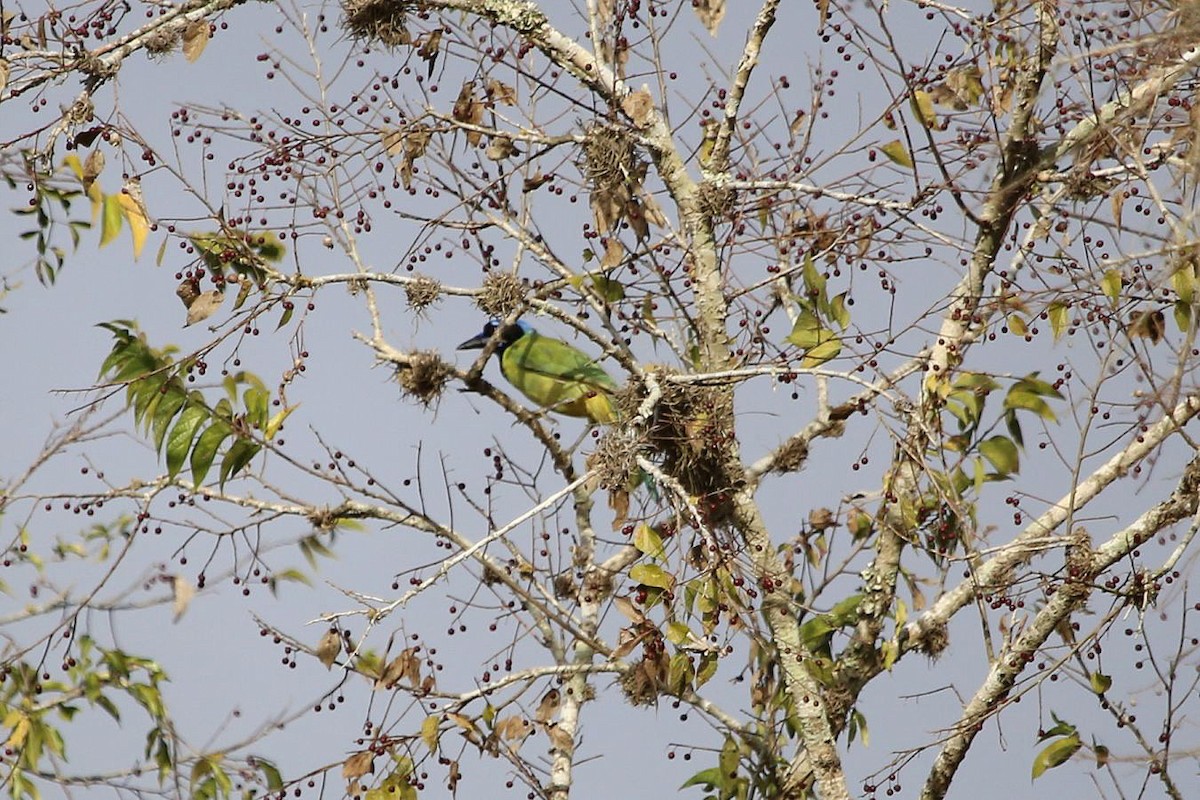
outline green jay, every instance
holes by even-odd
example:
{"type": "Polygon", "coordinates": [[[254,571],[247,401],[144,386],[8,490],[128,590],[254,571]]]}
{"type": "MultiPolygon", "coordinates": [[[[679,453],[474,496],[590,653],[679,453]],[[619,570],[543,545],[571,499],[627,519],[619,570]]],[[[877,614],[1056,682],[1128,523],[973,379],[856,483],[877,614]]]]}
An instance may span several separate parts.
{"type": "Polygon", "coordinates": [[[457,350],[483,349],[500,328],[496,352],[503,376],[528,399],[542,407],[568,416],[585,417],[594,423],[611,424],[617,420],[612,394],[617,388],[615,381],[589,356],[566,342],[540,334],[524,321],[502,327],[500,322],[493,320],[488,322],[480,333],[458,345],[457,350]]]}

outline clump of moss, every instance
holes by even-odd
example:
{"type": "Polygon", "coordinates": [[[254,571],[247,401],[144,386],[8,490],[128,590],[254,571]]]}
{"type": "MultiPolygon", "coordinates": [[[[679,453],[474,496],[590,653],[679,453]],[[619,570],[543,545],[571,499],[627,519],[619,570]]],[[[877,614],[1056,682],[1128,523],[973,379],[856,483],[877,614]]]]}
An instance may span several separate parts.
{"type": "MultiPolygon", "coordinates": [[[[647,370],[661,390],[661,395],[645,428],[645,443],[666,473],[675,477],[690,494],[698,498],[708,524],[723,522],[729,512],[728,502],[735,478],[731,473],[725,455],[734,434],[732,397],[724,387],[670,381],[673,372],[664,367],[654,366],[647,370]]],[[[645,387],[635,385],[626,387],[616,395],[618,416],[623,419],[634,419],[646,397],[645,387]]]]}
{"type": "Polygon", "coordinates": [[[477,306],[491,318],[503,319],[523,305],[527,290],[525,285],[514,273],[496,272],[487,274],[483,281],[480,293],[476,299],[477,306]]]}
{"type": "Polygon", "coordinates": [[[145,40],[144,46],[149,58],[162,57],[175,51],[180,46],[181,36],[179,29],[169,26],[164,26],[150,34],[145,40]]]}
{"type": "Polygon", "coordinates": [[[342,0],[343,26],[351,38],[368,43],[378,42],[390,47],[410,44],[413,40],[405,24],[409,12],[415,10],[419,4],[410,0],[342,0]]]}
{"type": "Polygon", "coordinates": [[[637,457],[644,443],[643,438],[630,427],[617,425],[610,427],[597,443],[596,448],[588,460],[589,468],[595,471],[599,487],[610,490],[627,490],[639,474],[637,457]]]}
{"type": "Polygon", "coordinates": [[[396,376],[404,395],[415,399],[427,407],[435,403],[440,397],[453,372],[451,367],[434,351],[417,351],[410,356],[407,362],[399,366],[396,371],[396,376]]]}
{"type": "Polygon", "coordinates": [[[409,307],[417,313],[422,313],[438,301],[441,295],[441,284],[430,276],[418,275],[405,286],[406,299],[409,307]]]}

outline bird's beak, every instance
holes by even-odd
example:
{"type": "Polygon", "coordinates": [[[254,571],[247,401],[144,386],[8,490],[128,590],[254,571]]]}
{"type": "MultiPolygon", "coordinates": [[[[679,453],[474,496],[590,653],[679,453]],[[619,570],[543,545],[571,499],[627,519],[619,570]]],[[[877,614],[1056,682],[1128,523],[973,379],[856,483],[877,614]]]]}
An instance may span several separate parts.
{"type": "Polygon", "coordinates": [[[464,350],[483,349],[491,337],[487,334],[482,332],[463,342],[457,346],[456,350],[464,350]]]}

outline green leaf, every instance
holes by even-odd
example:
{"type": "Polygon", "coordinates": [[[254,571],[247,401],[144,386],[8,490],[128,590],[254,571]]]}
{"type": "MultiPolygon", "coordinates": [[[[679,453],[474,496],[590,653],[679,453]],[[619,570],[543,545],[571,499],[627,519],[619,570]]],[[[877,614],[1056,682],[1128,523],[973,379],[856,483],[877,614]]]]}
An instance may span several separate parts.
{"type": "Polygon", "coordinates": [[[275,330],[279,330],[288,324],[292,318],[295,306],[293,305],[288,305],[285,309],[277,325],[275,330]]]}
{"type": "Polygon", "coordinates": [[[672,620],[668,624],[665,633],[666,638],[673,644],[680,646],[693,640],[693,636],[688,626],[684,623],[672,620]]]}
{"type": "Polygon", "coordinates": [[[268,419],[270,396],[266,389],[257,386],[253,386],[246,389],[243,396],[243,401],[247,414],[247,420],[254,428],[262,430],[266,427],[268,419]]]}
{"type": "Polygon", "coordinates": [[[1194,301],[1197,287],[1197,278],[1192,266],[1185,266],[1175,271],[1172,275],[1172,284],[1178,296],[1179,301],[1190,304],[1194,301]]]}
{"type": "Polygon", "coordinates": [[[254,757],[253,764],[263,775],[269,792],[278,792],[283,790],[284,786],[281,774],[278,768],[271,762],[259,757],[254,757]]]}
{"type": "Polygon", "coordinates": [[[1056,399],[1062,399],[1062,395],[1049,383],[1039,379],[1034,374],[1021,379],[1011,387],[1005,399],[1004,406],[1005,410],[1028,410],[1049,421],[1056,421],[1056,415],[1044,398],[1049,397],[1056,399]]]}
{"type": "Polygon", "coordinates": [[[624,287],[619,281],[607,277],[600,274],[593,274],[590,279],[592,286],[598,295],[607,303],[615,303],[625,298],[626,295],[624,287]]]}
{"type": "Polygon", "coordinates": [[[657,531],[649,525],[642,523],[635,530],[633,538],[633,544],[641,553],[657,558],[662,558],[664,554],[663,542],[657,531]]]}
{"type": "Polygon", "coordinates": [[[851,321],[851,316],[847,304],[847,299],[850,292],[842,292],[834,297],[830,304],[830,316],[838,325],[843,331],[847,329],[851,321]]]}
{"type": "Polygon", "coordinates": [[[237,475],[254,457],[262,449],[260,445],[248,439],[238,439],[230,448],[222,461],[219,482],[222,489],[228,479],[237,475]]]}
{"type": "Polygon", "coordinates": [[[1019,454],[1017,446],[1010,438],[996,435],[980,443],[979,448],[980,452],[992,465],[998,474],[1006,476],[1019,472],[1019,454]]]}
{"type": "Polygon", "coordinates": [[[163,441],[171,421],[183,406],[187,399],[185,391],[177,386],[172,386],[159,402],[154,410],[151,424],[156,452],[161,451],[163,441]]]}
{"type": "Polygon", "coordinates": [[[803,349],[808,349],[817,345],[822,341],[821,335],[824,329],[816,315],[807,310],[802,310],[798,317],[790,334],[786,337],[786,341],[803,349]]]}
{"type": "Polygon", "coordinates": [[[697,689],[709,681],[716,673],[718,665],[718,657],[716,653],[712,652],[706,652],[701,656],[699,665],[696,671],[695,681],[695,685],[697,689]]]}
{"type": "Polygon", "coordinates": [[[837,357],[841,349],[841,341],[836,338],[831,338],[808,350],[801,361],[801,367],[807,369],[813,369],[837,357]]]}
{"type": "Polygon", "coordinates": [[[1079,735],[1075,733],[1068,736],[1058,739],[1045,748],[1035,757],[1032,768],[1032,778],[1036,779],[1048,770],[1064,763],[1081,748],[1082,744],[1079,735]]]}
{"type": "Polygon", "coordinates": [[[819,305],[827,304],[826,286],[827,282],[826,277],[817,269],[811,253],[805,253],[802,274],[806,296],[819,305]]]}
{"type": "Polygon", "coordinates": [[[674,578],[657,565],[643,563],[633,566],[630,570],[629,575],[631,580],[644,585],[659,588],[665,591],[671,590],[674,584],[674,578]]]}
{"type": "Polygon", "coordinates": [[[233,433],[232,427],[222,419],[215,419],[212,423],[198,438],[192,452],[190,462],[193,483],[198,486],[202,484],[222,442],[233,433]]]}
{"type": "Polygon", "coordinates": [[[1089,679],[1092,690],[1098,695],[1103,695],[1111,688],[1113,681],[1111,676],[1096,672],[1091,674],[1089,679]]]}
{"type": "Polygon", "coordinates": [[[713,767],[698,772],[685,781],[680,787],[681,789],[693,786],[704,786],[710,788],[715,788],[722,785],[725,777],[720,767],[713,767]]]}
{"type": "Polygon", "coordinates": [[[816,315],[806,309],[800,312],[791,332],[786,338],[786,341],[806,351],[801,363],[804,368],[814,368],[834,358],[840,353],[841,342],[833,331],[823,326],[816,315]]]}
{"type": "Polygon", "coordinates": [[[166,450],[166,460],[169,478],[174,479],[182,467],[184,463],[200,425],[209,417],[209,410],[198,404],[192,404],[183,411],[167,439],[166,450]]]}
{"type": "Polygon", "coordinates": [[[1056,301],[1051,303],[1047,309],[1048,316],[1055,341],[1061,338],[1066,330],[1069,323],[1069,311],[1068,306],[1060,302],[1056,301]]]}

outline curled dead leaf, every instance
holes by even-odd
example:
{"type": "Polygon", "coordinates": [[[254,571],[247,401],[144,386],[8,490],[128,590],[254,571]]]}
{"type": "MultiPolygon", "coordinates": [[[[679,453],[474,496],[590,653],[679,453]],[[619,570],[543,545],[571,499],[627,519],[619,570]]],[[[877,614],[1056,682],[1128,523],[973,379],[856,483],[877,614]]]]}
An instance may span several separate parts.
{"type": "Polygon", "coordinates": [[[103,151],[99,149],[95,149],[88,156],[84,162],[82,176],[82,183],[85,189],[90,188],[93,183],[103,170],[105,165],[105,157],[103,151]]]}
{"type": "Polygon", "coordinates": [[[629,117],[635,126],[639,128],[645,127],[650,120],[654,108],[653,97],[646,86],[640,89],[629,93],[622,101],[622,109],[629,117]]]}
{"type": "Polygon", "coordinates": [[[339,633],[334,629],[330,629],[323,635],[316,648],[315,653],[321,663],[327,667],[327,669],[331,669],[337,658],[342,648],[342,639],[339,633]]]}
{"type": "Polygon", "coordinates": [[[188,578],[181,574],[177,574],[172,578],[173,602],[173,621],[178,621],[186,611],[196,591],[195,587],[188,578]]]}
{"type": "Polygon", "coordinates": [[[535,712],[535,719],[541,723],[546,723],[550,721],[558,710],[561,704],[561,697],[560,692],[556,689],[552,688],[543,695],[535,712]]]}
{"type": "Polygon", "coordinates": [[[195,324],[208,318],[220,308],[224,299],[224,293],[218,290],[213,290],[199,294],[188,307],[185,327],[195,324]]]}
{"type": "Polygon", "coordinates": [[[346,759],[343,764],[342,773],[343,777],[348,780],[353,780],[369,773],[373,773],[373,767],[374,755],[371,751],[367,750],[355,754],[346,759]]]}
{"type": "Polygon", "coordinates": [[[189,24],[185,29],[182,36],[183,44],[182,49],[187,62],[193,62],[198,59],[206,47],[210,36],[210,28],[207,19],[198,19],[189,24]]]}
{"type": "Polygon", "coordinates": [[[715,37],[726,12],[726,0],[693,0],[692,6],[700,20],[710,34],[715,37]]]}
{"type": "Polygon", "coordinates": [[[485,150],[485,154],[491,161],[500,161],[522,153],[509,136],[498,135],[491,138],[489,145],[485,150]]]}

